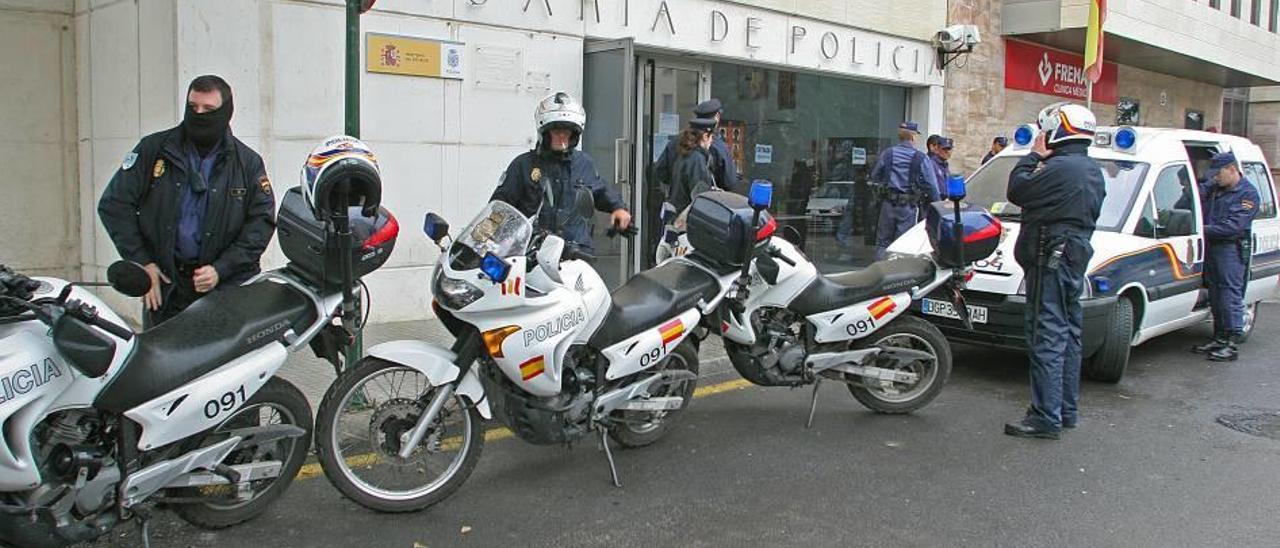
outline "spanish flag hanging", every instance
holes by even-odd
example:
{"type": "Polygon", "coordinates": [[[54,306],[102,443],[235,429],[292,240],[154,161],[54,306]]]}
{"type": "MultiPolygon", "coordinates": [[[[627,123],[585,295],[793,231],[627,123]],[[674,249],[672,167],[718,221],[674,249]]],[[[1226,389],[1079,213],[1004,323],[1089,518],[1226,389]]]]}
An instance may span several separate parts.
{"type": "Polygon", "coordinates": [[[1090,5],[1087,30],[1086,43],[1084,55],[1084,66],[1089,82],[1096,83],[1101,79],[1103,70],[1104,35],[1103,26],[1106,18],[1107,6],[1107,0],[1090,0],[1090,5]]]}

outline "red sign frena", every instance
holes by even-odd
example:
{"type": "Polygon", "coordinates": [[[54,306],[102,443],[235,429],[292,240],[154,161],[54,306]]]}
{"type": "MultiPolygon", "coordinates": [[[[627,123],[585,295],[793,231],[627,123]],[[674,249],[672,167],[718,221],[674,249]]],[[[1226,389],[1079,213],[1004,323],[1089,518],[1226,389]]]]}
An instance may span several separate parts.
{"type": "MultiPolygon", "coordinates": [[[[1026,42],[1006,39],[1005,88],[1052,95],[1082,101],[1087,97],[1087,79],[1083,64],[1083,56],[1026,42]]],[[[1115,104],[1118,98],[1118,68],[1116,64],[1108,62],[1103,65],[1102,77],[1093,87],[1093,100],[1098,103],[1115,104]]]]}

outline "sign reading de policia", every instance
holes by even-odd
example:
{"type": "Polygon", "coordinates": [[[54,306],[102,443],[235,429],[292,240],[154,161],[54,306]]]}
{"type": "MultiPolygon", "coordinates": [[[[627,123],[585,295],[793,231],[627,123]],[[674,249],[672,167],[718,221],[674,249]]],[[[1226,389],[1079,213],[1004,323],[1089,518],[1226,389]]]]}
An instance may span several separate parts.
{"type": "MultiPolygon", "coordinates": [[[[1016,40],[1006,40],[1005,88],[1058,96],[1081,101],[1086,100],[1088,88],[1083,56],[1016,40]]],[[[1104,63],[1101,79],[1093,85],[1093,100],[1098,103],[1115,104],[1118,99],[1118,66],[1113,63],[1104,63]]]]}

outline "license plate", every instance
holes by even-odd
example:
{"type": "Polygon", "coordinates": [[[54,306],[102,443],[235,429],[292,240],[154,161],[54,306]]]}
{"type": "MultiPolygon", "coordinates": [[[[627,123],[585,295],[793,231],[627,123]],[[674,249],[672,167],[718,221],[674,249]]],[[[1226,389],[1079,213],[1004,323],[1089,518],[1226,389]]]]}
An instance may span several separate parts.
{"type": "MultiPolygon", "coordinates": [[[[946,301],[926,298],[922,302],[922,311],[924,314],[947,318],[951,319],[960,320],[959,314],[956,311],[952,303],[946,301]]],[[[983,306],[967,305],[971,322],[984,324],[987,323],[988,309],[983,306]]]]}

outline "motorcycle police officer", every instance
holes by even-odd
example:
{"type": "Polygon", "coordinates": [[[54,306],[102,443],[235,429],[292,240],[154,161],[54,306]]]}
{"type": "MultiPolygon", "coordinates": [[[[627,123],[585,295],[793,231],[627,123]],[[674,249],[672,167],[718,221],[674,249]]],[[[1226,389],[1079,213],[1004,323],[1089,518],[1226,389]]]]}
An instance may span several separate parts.
{"type": "Polygon", "coordinates": [[[543,227],[556,232],[568,242],[587,252],[593,251],[590,220],[574,213],[574,195],[578,189],[590,190],[597,210],[611,214],[613,226],[625,231],[631,226],[631,216],[621,196],[601,179],[591,157],[586,153],[576,149],[586,124],[586,113],[580,104],[566,92],[555,92],[541,101],[534,112],[539,139],[535,148],[516,157],[504,173],[490,200],[502,200],[529,216],[538,215],[543,227]],[[552,211],[544,210],[544,180],[548,181],[554,204],[552,211]]]}
{"type": "Polygon", "coordinates": [[[1005,433],[1012,436],[1058,439],[1062,428],[1074,428],[1079,420],[1078,401],[1081,358],[1082,310],[1079,298],[1082,292],[1086,269],[1093,252],[1090,242],[1106,194],[1100,165],[1087,155],[1096,129],[1096,118],[1086,107],[1061,102],[1040,111],[1038,135],[1030,153],[1018,161],[1010,174],[1007,195],[1012,203],[1022,208],[1022,224],[1015,248],[1015,259],[1026,274],[1028,303],[1026,317],[1031,376],[1031,405],[1022,419],[1005,424],[1005,433]]]}
{"type": "Polygon", "coordinates": [[[172,317],[205,294],[219,287],[239,285],[260,272],[260,259],[275,231],[275,209],[271,185],[261,157],[237,138],[228,129],[234,107],[231,87],[215,74],[196,77],[188,87],[186,112],[180,126],[145,136],[126,157],[101,196],[98,209],[103,224],[121,257],[144,266],[152,279],[152,289],[144,298],[144,322],[149,328],[172,317]]]}
{"type": "MultiPolygon", "coordinates": [[[[722,135],[718,131],[723,111],[722,101],[713,98],[697,105],[694,110],[695,119],[708,119],[714,121],[713,138],[710,150],[711,158],[711,171],[715,179],[716,187],[725,190],[742,191],[735,162],[722,135]]],[[[655,180],[661,185],[670,185],[673,175],[672,170],[677,158],[677,138],[669,141],[653,168],[655,180]]]]}
{"type": "Polygon", "coordinates": [[[918,222],[919,204],[923,201],[933,202],[939,200],[938,183],[934,170],[926,165],[927,156],[913,145],[920,129],[914,121],[900,124],[898,133],[899,143],[881,153],[870,175],[870,180],[876,187],[880,202],[875,255],[877,260],[883,259],[889,245],[918,222]]]}
{"type": "Polygon", "coordinates": [[[1251,224],[1257,213],[1259,194],[1256,187],[1243,177],[1233,152],[1224,152],[1213,156],[1210,166],[1211,174],[1199,187],[1203,208],[1204,231],[1207,242],[1207,257],[1205,267],[1205,277],[1209,287],[1209,298],[1214,324],[1214,334],[1210,341],[1192,348],[1193,352],[1205,354],[1210,361],[1235,361],[1238,356],[1237,345],[1242,342],[1244,331],[1244,293],[1248,275],[1248,262],[1250,254],[1251,224]]]}

